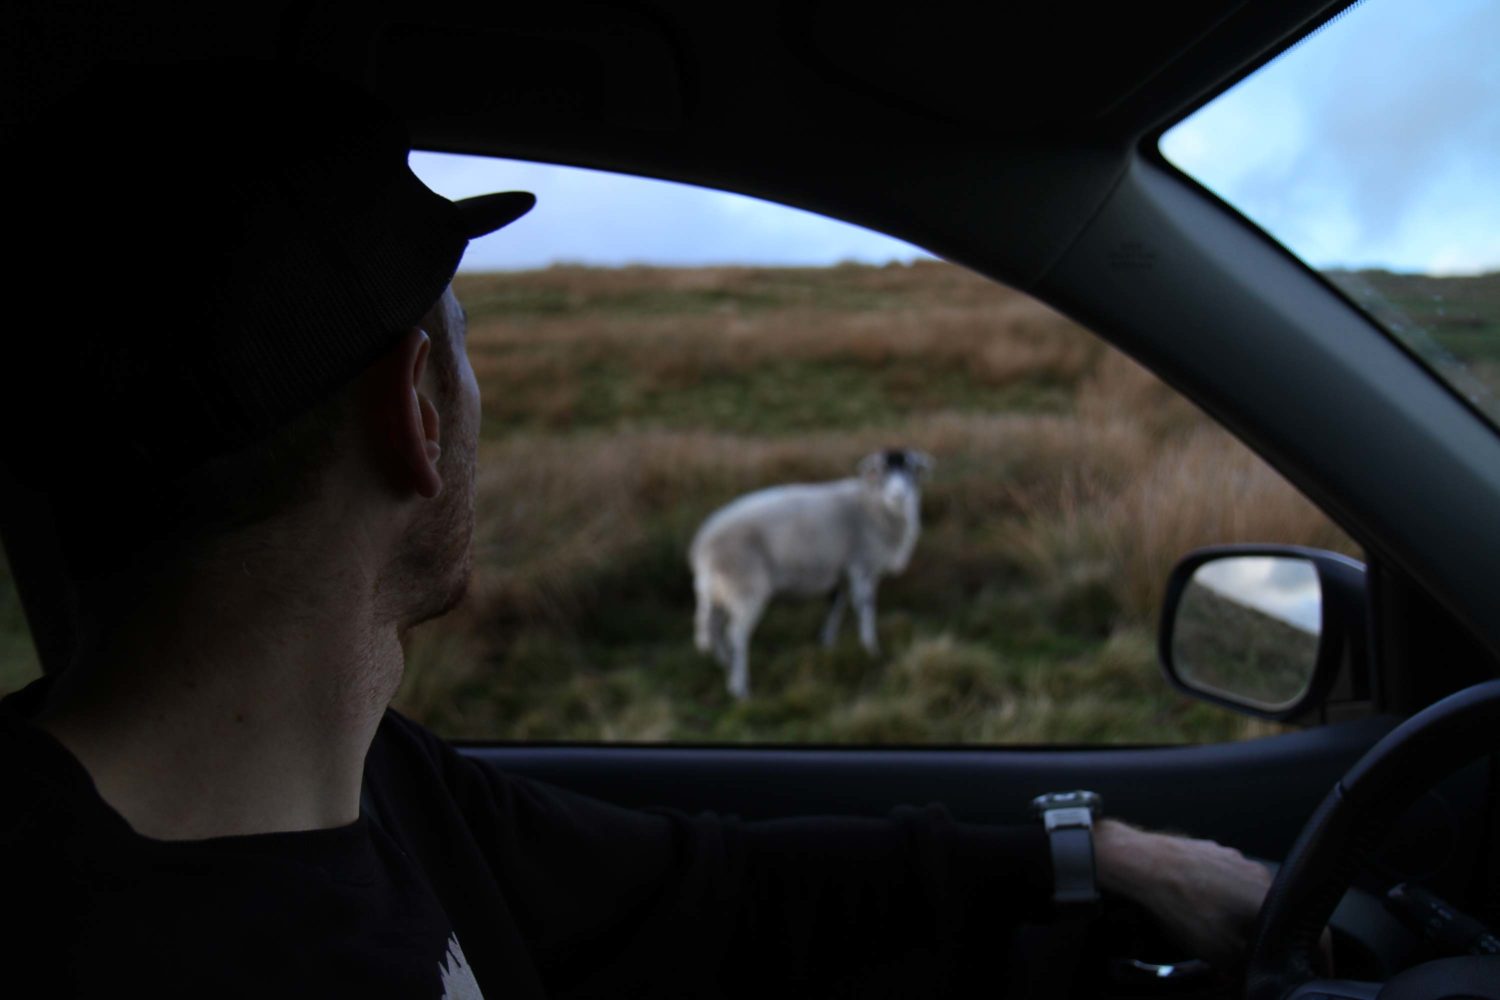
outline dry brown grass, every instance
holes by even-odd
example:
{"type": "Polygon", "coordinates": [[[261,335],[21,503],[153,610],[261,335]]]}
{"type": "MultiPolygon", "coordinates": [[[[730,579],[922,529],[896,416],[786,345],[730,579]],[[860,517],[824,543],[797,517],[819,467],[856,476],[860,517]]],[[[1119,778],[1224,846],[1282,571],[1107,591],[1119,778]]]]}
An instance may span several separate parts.
{"type": "Polygon", "coordinates": [[[524,325],[477,319],[470,330],[470,353],[492,365],[496,357],[531,356],[535,365],[541,352],[565,351],[571,367],[604,361],[625,362],[657,372],[668,382],[775,361],[811,362],[833,360],[876,366],[907,360],[918,360],[922,366],[976,365],[980,375],[1000,385],[1018,378],[1060,377],[1077,378],[1090,368],[1101,352],[1099,341],[1039,304],[1025,300],[985,304],[906,306],[869,313],[838,313],[798,306],[747,314],[732,310],[664,316],[624,316],[593,314],[536,319],[524,325]]]}
{"type": "Polygon", "coordinates": [[[1149,616],[1159,603],[1162,584],[1175,561],[1191,549],[1212,544],[1270,541],[1326,548],[1358,555],[1359,549],[1316,508],[1263,461],[1221,429],[1206,424],[1159,453],[1153,462],[1141,469],[1110,510],[1106,524],[1122,571],[1121,592],[1125,606],[1138,615],[1149,616]]]}
{"type": "Polygon", "coordinates": [[[458,290],[473,313],[487,301],[506,298],[518,286],[534,293],[553,293],[578,303],[603,298],[637,297],[644,292],[690,293],[731,291],[745,293],[772,290],[793,301],[826,304],[830,285],[876,294],[893,295],[909,301],[931,300],[993,302],[997,285],[984,277],[939,261],[921,260],[910,263],[875,267],[860,265],[798,268],[739,266],[676,268],[639,266],[604,268],[563,264],[538,271],[521,272],[467,273],[458,277],[458,290]]]}
{"type": "Polygon", "coordinates": [[[1166,440],[1175,434],[1211,423],[1196,407],[1142,366],[1116,350],[1104,346],[1100,352],[1097,365],[1078,383],[1075,412],[1088,426],[1099,427],[1120,424],[1132,427],[1156,441],[1166,440]]]}
{"type": "MultiPolygon", "coordinates": [[[[818,292],[828,283],[827,274],[806,273],[800,284],[765,279],[775,271],[723,268],[676,271],[628,267],[617,271],[562,268],[539,273],[527,287],[528,294],[554,293],[545,310],[521,317],[480,313],[471,322],[469,346],[489,404],[504,407],[506,388],[518,385],[552,387],[541,399],[543,410],[566,415],[577,400],[568,387],[579,369],[604,364],[626,367],[643,377],[649,389],[669,391],[766,364],[835,362],[873,368],[913,363],[926,373],[935,368],[961,368],[985,385],[1002,386],[1020,381],[1073,383],[1093,368],[1103,350],[1098,340],[1041,304],[948,266],[926,262],[912,267],[850,270],[842,294],[853,298],[844,308],[831,307],[818,292]],[[649,296],[686,292],[711,293],[722,298],[700,308],[666,309],[649,296]]],[[[514,276],[469,278],[461,294],[482,304],[514,276]]]]}
{"type": "Polygon", "coordinates": [[[1123,607],[1141,620],[1151,617],[1172,564],[1194,547],[1228,542],[1273,541],[1355,552],[1351,542],[1270,468],[1227,434],[1205,423],[1161,441],[1133,421],[1025,415],[936,413],[903,427],[899,439],[876,429],[782,438],[658,430],[563,436],[519,435],[483,446],[476,592],[486,605],[512,615],[563,618],[586,596],[587,583],[638,547],[667,511],[682,514],[674,523],[685,551],[688,534],[703,514],[735,495],[770,484],[836,478],[849,474],[860,455],[896,443],[922,448],[937,456],[939,472],[926,493],[927,531],[1000,532],[1005,550],[1040,579],[1083,575],[1108,577],[1123,607]]]}

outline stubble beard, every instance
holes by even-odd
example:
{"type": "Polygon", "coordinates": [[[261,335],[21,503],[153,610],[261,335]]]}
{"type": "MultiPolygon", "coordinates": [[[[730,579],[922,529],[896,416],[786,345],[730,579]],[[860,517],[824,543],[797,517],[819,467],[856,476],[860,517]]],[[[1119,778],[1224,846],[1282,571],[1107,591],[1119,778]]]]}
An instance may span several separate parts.
{"type": "Polygon", "coordinates": [[[473,564],[472,546],[475,526],[475,448],[467,443],[443,453],[438,463],[444,487],[425,517],[416,522],[408,533],[396,569],[398,578],[396,590],[403,595],[406,610],[401,619],[401,632],[449,613],[461,603],[467,591],[473,564]]]}

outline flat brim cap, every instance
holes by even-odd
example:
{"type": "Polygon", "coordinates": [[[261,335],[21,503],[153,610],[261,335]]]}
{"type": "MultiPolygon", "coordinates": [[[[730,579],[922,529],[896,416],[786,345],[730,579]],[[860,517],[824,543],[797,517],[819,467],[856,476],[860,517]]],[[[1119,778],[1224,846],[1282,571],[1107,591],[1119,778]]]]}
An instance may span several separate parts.
{"type": "Polygon", "coordinates": [[[512,191],[478,196],[457,200],[454,204],[462,221],[463,229],[468,239],[473,240],[489,234],[511,223],[527,213],[535,206],[536,200],[532,193],[512,191]]]}
{"type": "MultiPolygon", "coordinates": [[[[454,202],[431,191],[410,171],[408,134],[391,111],[360,88],[308,69],[266,62],[200,62],[108,70],[18,135],[5,164],[11,255],[20,261],[17,287],[30,290],[23,311],[35,337],[5,382],[51,414],[50,431],[71,437],[68,453],[35,446],[20,463],[45,484],[68,488],[69,473],[133,465],[140,471],[169,476],[258,440],[337,391],[422,320],[449,286],[469,240],[511,224],[536,203],[528,192],[504,192],[454,202]]],[[[11,458],[28,449],[9,444],[11,458]]]]}

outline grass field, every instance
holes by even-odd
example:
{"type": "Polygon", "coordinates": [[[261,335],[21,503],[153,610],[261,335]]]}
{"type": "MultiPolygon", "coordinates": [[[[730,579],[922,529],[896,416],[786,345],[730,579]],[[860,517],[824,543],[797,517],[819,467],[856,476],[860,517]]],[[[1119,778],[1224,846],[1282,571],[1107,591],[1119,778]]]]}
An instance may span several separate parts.
{"type": "Polygon", "coordinates": [[[580,269],[464,277],[457,288],[471,315],[470,349],[486,403],[476,581],[463,610],[414,634],[400,705],[450,735],[525,739],[900,742],[1069,742],[1218,740],[1265,732],[1265,727],[1171,693],[1154,663],[1154,616],[1166,575],[1179,556],[1199,544],[1243,540],[1292,542],[1354,551],[1345,537],[1256,458],[1146,372],[1074,324],[1023,296],[943,263],[818,269],[580,269]],[[841,478],[868,451],[895,444],[926,449],[939,461],[924,500],[924,533],[909,571],[880,589],[883,659],[870,661],[850,633],[831,651],[814,642],[824,603],[773,603],[751,646],[751,699],[738,705],[725,694],[721,669],[692,649],[688,541],[707,513],[745,491],[776,483],[841,478]]]}
{"type": "Polygon", "coordinates": [[[1500,423],[1500,271],[1470,276],[1443,277],[1370,270],[1326,272],[1328,279],[1390,331],[1485,414],[1491,422],[1500,423]]]}
{"type": "MultiPolygon", "coordinates": [[[[1193,546],[1230,541],[1287,542],[1357,552],[1345,536],[1258,459],[1150,375],[1079,327],[1023,296],[943,263],[812,269],[586,269],[462,276],[456,286],[471,315],[470,351],[484,394],[476,576],[459,611],[412,634],[399,706],[449,736],[499,739],[904,742],[1170,742],[1243,738],[1267,727],[1172,693],[1154,663],[1154,615],[1168,571],[1193,546]],[[849,632],[832,651],[815,642],[824,603],[773,603],[751,645],[751,698],[740,704],[726,696],[721,668],[692,649],[692,592],[685,548],[703,517],[738,494],[769,484],[845,477],[869,450],[898,445],[926,449],[939,463],[924,498],[924,532],[909,570],[880,589],[882,659],[870,660],[849,632]]],[[[0,626],[13,630],[12,595],[0,583],[0,626]]]]}

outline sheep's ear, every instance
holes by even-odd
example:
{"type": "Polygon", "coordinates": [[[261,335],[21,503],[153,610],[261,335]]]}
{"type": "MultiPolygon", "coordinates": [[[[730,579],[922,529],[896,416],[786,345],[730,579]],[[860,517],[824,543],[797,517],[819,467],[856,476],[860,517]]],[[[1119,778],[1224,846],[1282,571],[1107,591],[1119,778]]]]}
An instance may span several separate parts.
{"type": "Polygon", "coordinates": [[[860,461],[858,469],[859,476],[868,482],[879,483],[885,468],[885,461],[883,453],[878,452],[869,455],[860,461]]]}
{"type": "Polygon", "coordinates": [[[919,477],[925,479],[929,477],[935,467],[935,460],[930,454],[920,451],[908,451],[907,456],[907,462],[915,468],[919,477]]]}

